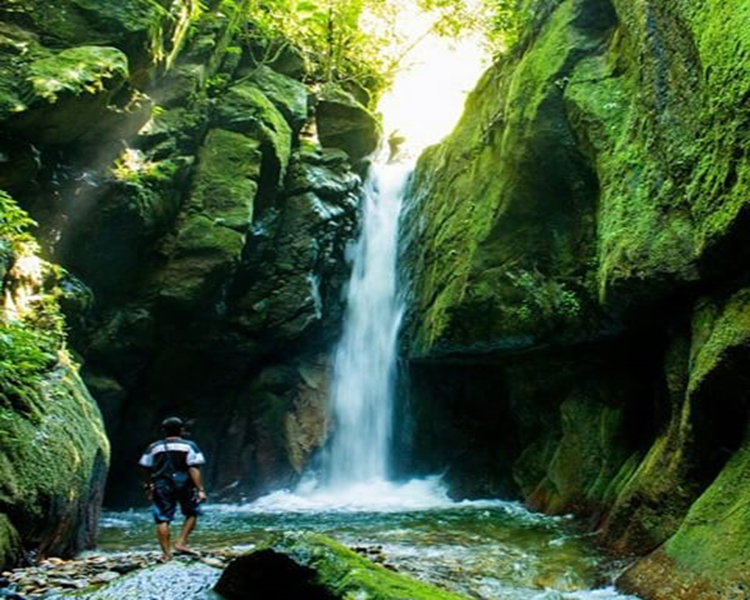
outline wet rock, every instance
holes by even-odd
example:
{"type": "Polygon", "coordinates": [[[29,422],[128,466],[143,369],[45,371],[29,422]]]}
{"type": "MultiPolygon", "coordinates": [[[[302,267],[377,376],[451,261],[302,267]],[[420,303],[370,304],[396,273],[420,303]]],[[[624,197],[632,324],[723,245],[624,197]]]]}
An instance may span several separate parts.
{"type": "Polygon", "coordinates": [[[375,116],[365,107],[358,102],[350,95],[342,91],[333,91],[325,94],[317,103],[315,113],[319,139],[324,147],[340,148],[347,152],[353,162],[358,161],[375,151],[378,145],[380,136],[380,126],[375,116]]]}
{"type": "Polygon", "coordinates": [[[207,216],[197,214],[186,218],[181,225],[173,245],[170,249],[171,259],[165,268],[158,276],[157,288],[160,299],[165,305],[185,311],[197,310],[202,307],[209,307],[220,300],[225,289],[231,284],[233,275],[239,263],[244,243],[244,236],[235,230],[217,224],[207,216]]]}

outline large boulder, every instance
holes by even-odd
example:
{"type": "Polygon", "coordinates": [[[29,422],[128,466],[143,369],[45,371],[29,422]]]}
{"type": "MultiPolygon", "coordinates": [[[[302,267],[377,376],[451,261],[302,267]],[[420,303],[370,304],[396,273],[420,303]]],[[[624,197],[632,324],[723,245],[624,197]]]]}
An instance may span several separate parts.
{"type": "Polygon", "coordinates": [[[115,3],[96,0],[6,0],[0,7],[0,19],[30,32],[50,47],[68,47],[84,45],[115,46],[127,54],[136,70],[140,70],[155,62],[165,60],[179,49],[187,31],[186,24],[192,15],[187,2],[172,2],[168,0],[125,0],[115,3]]]}
{"type": "Polygon", "coordinates": [[[282,183],[291,154],[292,142],[292,129],[282,114],[273,103],[259,88],[254,82],[248,81],[232,86],[223,96],[215,111],[214,122],[219,127],[258,139],[262,145],[262,151],[269,166],[263,176],[274,191],[282,183]]]}
{"type": "Polygon", "coordinates": [[[266,547],[234,560],[226,569],[214,590],[228,600],[243,600],[253,598],[259,593],[268,596],[322,600],[357,598],[365,600],[460,600],[465,597],[438,588],[394,572],[361,556],[332,540],[321,535],[305,534],[297,536],[290,535],[276,539],[266,547]]]}
{"type": "Polygon", "coordinates": [[[342,90],[333,90],[325,93],[317,102],[315,112],[318,136],[322,145],[327,148],[340,148],[347,152],[352,161],[356,162],[371,154],[377,149],[380,138],[380,126],[378,120],[370,111],[351,96],[342,90]]]}
{"type": "Polygon", "coordinates": [[[252,71],[248,76],[278,109],[295,131],[299,131],[308,118],[308,91],[305,85],[268,67],[261,65],[252,71]]]}
{"type": "Polygon", "coordinates": [[[62,363],[39,379],[31,414],[10,410],[4,401],[0,406],[0,485],[0,557],[5,567],[19,558],[21,548],[38,551],[41,556],[70,556],[95,544],[99,516],[109,459],[109,445],[98,408],[71,364],[62,363]]]}
{"type": "Polygon", "coordinates": [[[92,124],[105,118],[116,93],[121,90],[129,75],[127,56],[117,48],[94,46],[80,46],[53,53],[37,45],[35,51],[27,48],[35,42],[22,42],[7,36],[0,38],[6,44],[0,44],[0,50],[12,49],[10,58],[0,54],[0,71],[6,75],[0,94],[0,121],[6,121],[8,130],[42,143],[62,144],[71,142],[91,134],[92,124]],[[30,60],[27,55],[38,57],[30,60]]]}

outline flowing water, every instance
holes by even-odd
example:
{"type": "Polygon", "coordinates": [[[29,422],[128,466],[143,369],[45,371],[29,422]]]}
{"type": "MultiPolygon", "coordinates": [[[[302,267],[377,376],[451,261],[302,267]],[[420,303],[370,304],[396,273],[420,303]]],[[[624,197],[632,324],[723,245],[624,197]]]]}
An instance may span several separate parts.
{"type": "MultiPolygon", "coordinates": [[[[517,503],[494,500],[466,502],[452,502],[438,477],[392,482],[389,471],[397,342],[401,313],[396,286],[396,258],[398,218],[409,165],[380,164],[367,184],[362,231],[356,247],[344,332],[335,354],[333,388],[330,409],[335,431],[319,474],[312,473],[294,490],[274,492],[250,504],[209,505],[192,542],[204,550],[230,548],[250,550],[275,532],[316,531],[351,546],[382,549],[379,554],[398,571],[479,600],[628,600],[609,586],[617,567],[606,561],[572,519],[533,514],[517,503]]],[[[99,550],[107,552],[154,550],[152,517],[145,509],[104,515],[99,550]]],[[[158,596],[172,600],[206,600],[219,573],[213,570],[197,573],[177,568],[169,594],[158,596]]],[[[147,571],[139,578],[122,582],[122,597],[139,598],[154,591],[153,575],[147,571]]],[[[107,594],[90,596],[91,600],[112,600],[107,594]]]]}
{"type": "MultiPolygon", "coordinates": [[[[516,503],[493,501],[454,503],[442,496],[438,480],[428,480],[380,490],[375,494],[382,499],[378,508],[339,500],[328,505],[326,497],[309,500],[295,494],[279,492],[258,502],[244,505],[209,505],[192,541],[201,549],[237,547],[250,549],[272,533],[303,530],[323,533],[351,546],[381,546],[387,562],[402,572],[477,599],[496,600],[622,600],[630,599],[606,586],[613,573],[613,566],[604,560],[572,519],[532,514],[516,503]]],[[[144,510],[105,514],[102,522],[101,551],[154,550],[153,529],[150,514],[144,510]]],[[[181,600],[203,597],[186,595],[181,600]]]]}
{"type": "Polygon", "coordinates": [[[365,186],[362,231],[356,247],[352,274],[349,286],[343,335],[335,354],[330,412],[335,431],[331,444],[323,460],[322,483],[328,488],[345,494],[348,487],[365,482],[387,481],[389,474],[390,451],[393,422],[394,382],[398,333],[402,311],[396,288],[396,263],[398,222],[405,184],[411,169],[410,165],[375,163],[365,186]]]}

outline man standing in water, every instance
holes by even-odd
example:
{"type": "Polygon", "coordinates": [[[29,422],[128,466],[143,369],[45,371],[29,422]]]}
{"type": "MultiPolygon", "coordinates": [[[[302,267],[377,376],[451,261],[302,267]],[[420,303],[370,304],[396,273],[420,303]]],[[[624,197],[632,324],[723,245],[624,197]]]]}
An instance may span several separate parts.
{"type": "Polygon", "coordinates": [[[194,442],[184,439],[184,422],[175,416],[164,420],[161,425],[165,438],[150,445],[139,461],[140,466],[144,468],[146,479],[145,487],[147,496],[152,503],[152,510],[156,526],[157,538],[162,550],[162,561],[169,561],[173,557],[170,536],[170,523],[174,518],[178,502],[185,521],[179,536],[173,547],[177,553],[199,556],[198,552],[187,546],[188,537],[195,527],[201,513],[199,504],[205,501],[206,497],[201,478],[200,466],[206,462],[203,454],[194,442]]]}

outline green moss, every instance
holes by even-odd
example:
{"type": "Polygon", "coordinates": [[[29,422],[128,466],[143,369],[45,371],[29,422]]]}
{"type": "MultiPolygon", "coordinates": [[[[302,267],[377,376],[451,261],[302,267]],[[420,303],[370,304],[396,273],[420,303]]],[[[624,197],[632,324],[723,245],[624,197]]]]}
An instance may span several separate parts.
{"type": "Polygon", "coordinates": [[[6,515],[0,513],[0,569],[6,569],[20,561],[22,556],[21,545],[21,541],[17,532],[6,515]]]}
{"type": "Polygon", "coordinates": [[[700,304],[696,310],[693,324],[694,338],[688,394],[697,394],[706,378],[719,369],[732,351],[750,345],[750,287],[737,292],[723,302],[716,302],[706,298],[700,304]]]}
{"type": "Polygon", "coordinates": [[[595,183],[577,148],[577,142],[568,124],[563,99],[564,86],[577,62],[600,49],[610,15],[602,16],[601,29],[577,25],[590,8],[589,3],[569,0],[556,9],[536,40],[518,60],[507,59],[488,71],[467,101],[465,112],[456,130],[439,147],[428,150],[420,160],[412,188],[412,201],[406,209],[404,261],[410,265],[415,295],[412,348],[416,355],[445,352],[524,348],[567,333],[580,325],[579,318],[589,303],[590,287],[586,272],[593,254],[590,225],[594,220],[595,183]]]}
{"type": "Polygon", "coordinates": [[[746,443],[732,458],[718,477],[694,504],[677,532],[665,545],[666,554],[675,560],[678,569],[687,569],[709,580],[749,584],[748,575],[750,571],[750,532],[747,527],[750,519],[750,443],[746,443]]]}
{"type": "Polygon", "coordinates": [[[139,67],[152,61],[169,59],[181,45],[186,33],[186,26],[196,14],[199,5],[195,0],[173,3],[162,0],[124,0],[117,2],[103,2],[99,0],[6,0],[0,8],[0,15],[5,20],[25,27],[37,34],[44,42],[56,47],[90,44],[115,46],[124,51],[139,67]]]}
{"type": "Polygon", "coordinates": [[[86,93],[95,94],[112,85],[111,81],[116,83],[127,79],[129,73],[127,57],[117,48],[86,46],[64,50],[53,56],[35,61],[29,65],[28,80],[37,96],[51,103],[55,102],[59,96],[65,94],[78,95],[86,93]]]}
{"type": "Polygon", "coordinates": [[[307,119],[308,106],[307,105],[308,91],[305,85],[291,78],[281,74],[265,66],[260,66],[253,71],[249,77],[285,117],[288,122],[295,130],[299,130],[307,119]]]}
{"type": "Polygon", "coordinates": [[[258,187],[257,182],[260,176],[262,158],[259,141],[234,132],[220,129],[213,129],[209,133],[200,151],[190,199],[190,207],[202,212],[216,223],[241,231],[247,231],[252,221],[254,202],[258,187]]]}
{"type": "Polygon", "coordinates": [[[278,185],[283,179],[291,155],[292,129],[276,107],[252,82],[245,82],[232,87],[222,97],[216,110],[215,121],[221,128],[226,129],[252,137],[261,141],[266,159],[273,163],[273,173],[264,173],[264,177],[268,177],[278,185]]]}
{"type": "Polygon", "coordinates": [[[316,580],[337,597],[348,600],[460,600],[465,597],[429,585],[394,572],[359,555],[331,539],[318,534],[306,534],[298,536],[287,536],[272,543],[273,550],[287,554],[300,564],[314,569],[317,573],[316,580]]]}
{"type": "Polygon", "coordinates": [[[624,408],[606,406],[598,396],[597,392],[585,389],[573,394],[561,404],[562,437],[548,468],[549,477],[555,488],[555,493],[548,498],[547,510],[558,512],[596,508],[604,505],[607,489],[628,458],[628,447],[621,443],[623,432],[624,408]]]}
{"type": "Polygon", "coordinates": [[[88,517],[98,513],[98,504],[94,497],[100,493],[109,457],[109,445],[98,408],[73,368],[64,363],[53,371],[49,371],[39,385],[40,402],[38,418],[32,421],[19,412],[0,406],[0,438],[3,442],[0,452],[0,509],[12,514],[14,528],[23,533],[24,544],[31,547],[42,546],[42,552],[69,554],[78,550],[83,540],[91,543],[88,517]]]}
{"type": "Polygon", "coordinates": [[[187,310],[194,310],[200,307],[210,307],[221,298],[222,292],[229,283],[239,263],[245,239],[244,235],[234,230],[216,223],[206,216],[199,214],[185,215],[178,225],[176,237],[168,249],[170,258],[166,266],[156,277],[155,288],[161,299],[171,305],[187,310]]]}

